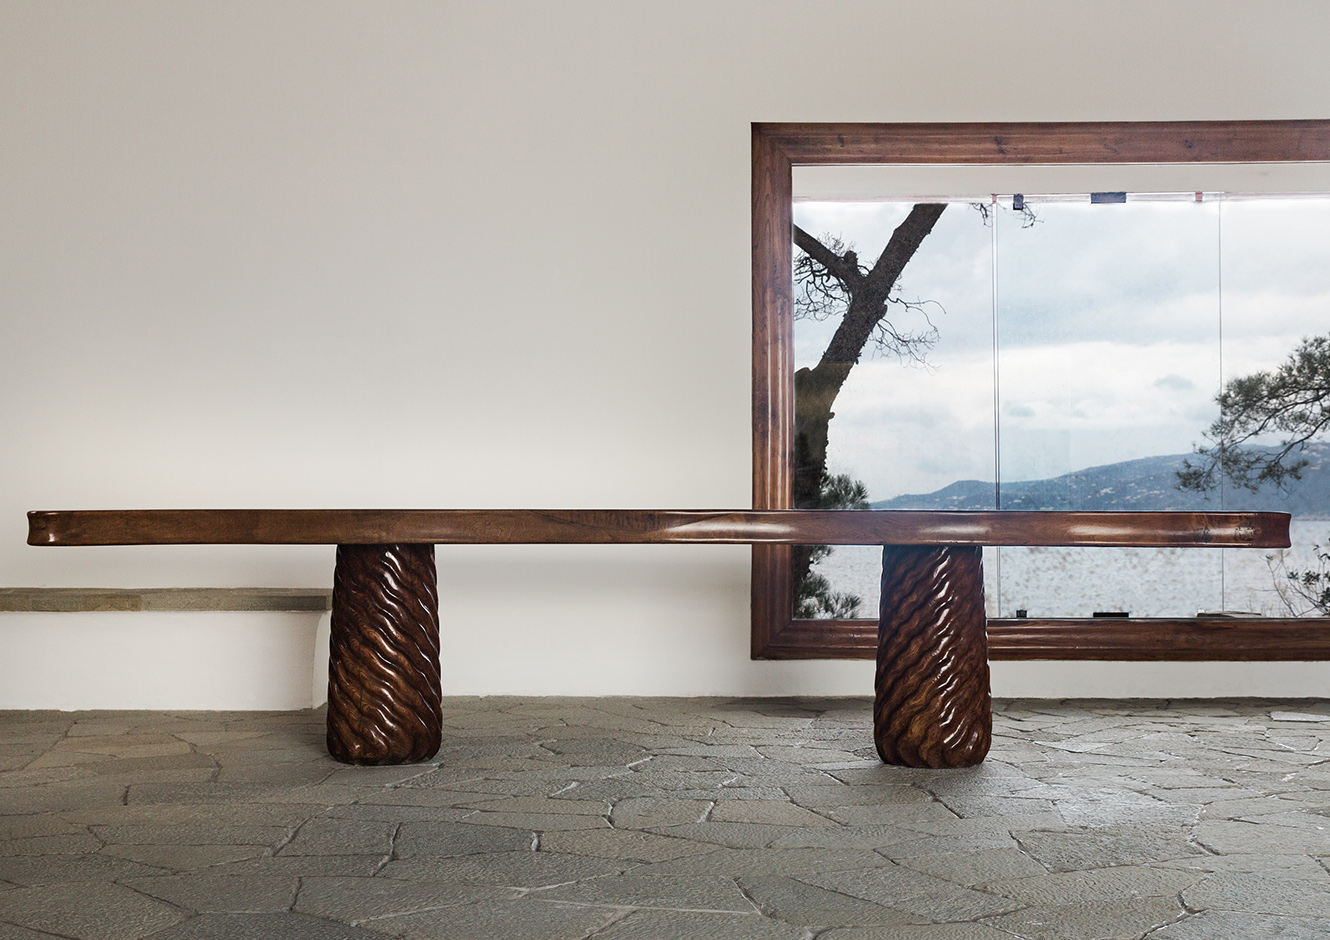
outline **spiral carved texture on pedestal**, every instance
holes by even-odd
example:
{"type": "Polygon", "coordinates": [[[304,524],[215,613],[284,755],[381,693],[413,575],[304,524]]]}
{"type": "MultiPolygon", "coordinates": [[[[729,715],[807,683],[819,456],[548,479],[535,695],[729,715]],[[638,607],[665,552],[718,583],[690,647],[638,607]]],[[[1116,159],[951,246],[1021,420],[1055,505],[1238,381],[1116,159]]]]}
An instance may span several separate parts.
{"type": "Polygon", "coordinates": [[[423,761],[437,753],[442,736],[438,605],[433,545],[398,544],[394,545],[338,545],[332,605],[327,728],[327,747],[335,759],[351,764],[393,764],[423,761]]]}
{"type": "Polygon", "coordinates": [[[980,764],[990,748],[992,721],[983,588],[981,547],[886,546],[884,552],[874,712],[874,736],[879,755],[885,763],[928,768],[962,767],[980,764]]]}

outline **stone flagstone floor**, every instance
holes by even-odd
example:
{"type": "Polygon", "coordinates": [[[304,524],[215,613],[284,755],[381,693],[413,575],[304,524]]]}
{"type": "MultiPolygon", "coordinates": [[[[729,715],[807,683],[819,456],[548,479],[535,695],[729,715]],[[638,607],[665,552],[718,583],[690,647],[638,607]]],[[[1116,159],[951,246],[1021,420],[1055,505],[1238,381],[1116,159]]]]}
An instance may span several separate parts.
{"type": "Polygon", "coordinates": [[[929,772],[882,766],[873,755],[867,699],[446,699],[444,748],[429,765],[355,769],[334,763],[322,749],[323,713],[0,712],[0,940],[58,937],[85,940],[365,940],[407,938],[818,940],[1133,940],[1290,939],[1330,937],[1330,702],[999,702],[991,759],[975,770],[929,772]]]}

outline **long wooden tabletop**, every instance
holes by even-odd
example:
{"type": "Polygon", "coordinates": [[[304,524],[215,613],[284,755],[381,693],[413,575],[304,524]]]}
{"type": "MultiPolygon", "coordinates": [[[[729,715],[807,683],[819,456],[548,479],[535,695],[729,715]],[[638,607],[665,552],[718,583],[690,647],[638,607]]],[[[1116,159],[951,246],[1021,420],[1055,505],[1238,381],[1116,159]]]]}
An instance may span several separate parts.
{"type": "Polygon", "coordinates": [[[1289,514],[1266,512],[863,511],[785,510],[356,510],[213,510],[30,511],[28,545],[62,546],[177,544],[357,544],[708,543],[882,545],[1200,546],[1289,547],[1289,514]]]}

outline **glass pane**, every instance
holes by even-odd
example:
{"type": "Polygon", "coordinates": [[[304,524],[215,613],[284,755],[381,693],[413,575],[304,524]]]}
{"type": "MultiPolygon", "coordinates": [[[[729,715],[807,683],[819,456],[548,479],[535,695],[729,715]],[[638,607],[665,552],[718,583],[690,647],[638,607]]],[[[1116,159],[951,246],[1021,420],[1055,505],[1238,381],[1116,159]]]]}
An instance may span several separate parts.
{"type": "MultiPolygon", "coordinates": [[[[1327,334],[1330,323],[1330,199],[1294,198],[1225,202],[1222,206],[1222,267],[1224,298],[1223,364],[1225,381],[1279,368],[1305,337],[1327,334]]],[[[1276,616],[1323,616],[1327,613],[1314,599],[1329,583],[1323,577],[1303,585],[1297,574],[1325,572],[1325,565],[1317,559],[1315,547],[1330,544],[1330,479],[1326,475],[1330,444],[1312,442],[1301,456],[1310,462],[1301,480],[1290,480],[1284,488],[1267,485],[1254,492],[1225,483],[1219,493],[1225,508],[1290,511],[1292,549],[1287,552],[1224,550],[1225,603],[1227,608],[1276,616]]],[[[1252,447],[1271,447],[1281,435],[1266,435],[1250,441],[1252,447]]],[[[1212,404],[1211,421],[1219,409],[1212,404]]]]}
{"type": "MultiPolygon", "coordinates": [[[[1204,507],[1204,498],[1177,490],[1175,474],[1205,425],[1220,378],[1220,323],[1217,202],[1128,200],[1120,204],[1091,204],[1090,199],[1042,202],[1027,198],[1027,211],[1013,211],[1010,199],[996,212],[1000,508],[1007,510],[1174,510],[1204,507]]],[[[1038,547],[999,550],[999,616],[1088,617],[1097,611],[1128,612],[1133,616],[1187,616],[1223,605],[1221,553],[1181,549],[1086,549],[1038,547]]]]}
{"type": "MultiPolygon", "coordinates": [[[[902,270],[883,320],[896,335],[929,338],[906,352],[883,325],[870,337],[835,397],[827,430],[825,467],[829,477],[862,482],[866,499],[874,508],[994,508],[994,466],[992,274],[992,232],[983,213],[963,202],[948,205],[902,270]]],[[[795,224],[841,256],[852,250],[859,269],[871,271],[897,227],[909,217],[913,203],[881,202],[797,202],[794,208],[795,224]]],[[[877,618],[882,549],[875,547],[837,547],[816,560],[811,573],[825,579],[824,591],[859,600],[857,617],[877,618]]],[[[817,368],[843,318],[844,304],[821,309],[807,302],[796,313],[793,336],[797,371],[817,368]]],[[[815,301],[801,291],[796,247],[796,298],[815,301]]]]}

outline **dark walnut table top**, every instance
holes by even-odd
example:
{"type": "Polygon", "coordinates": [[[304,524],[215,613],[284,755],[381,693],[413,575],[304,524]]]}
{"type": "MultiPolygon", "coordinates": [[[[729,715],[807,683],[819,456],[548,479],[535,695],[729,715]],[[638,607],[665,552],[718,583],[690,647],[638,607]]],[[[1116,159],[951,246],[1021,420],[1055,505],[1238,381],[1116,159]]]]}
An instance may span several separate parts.
{"type": "Polygon", "coordinates": [[[689,543],[990,546],[1289,547],[1289,514],[1266,512],[861,511],[787,510],[552,510],[215,509],[205,510],[30,511],[28,545],[56,546],[180,544],[499,544],[574,543],[629,544],[689,543]]]}

